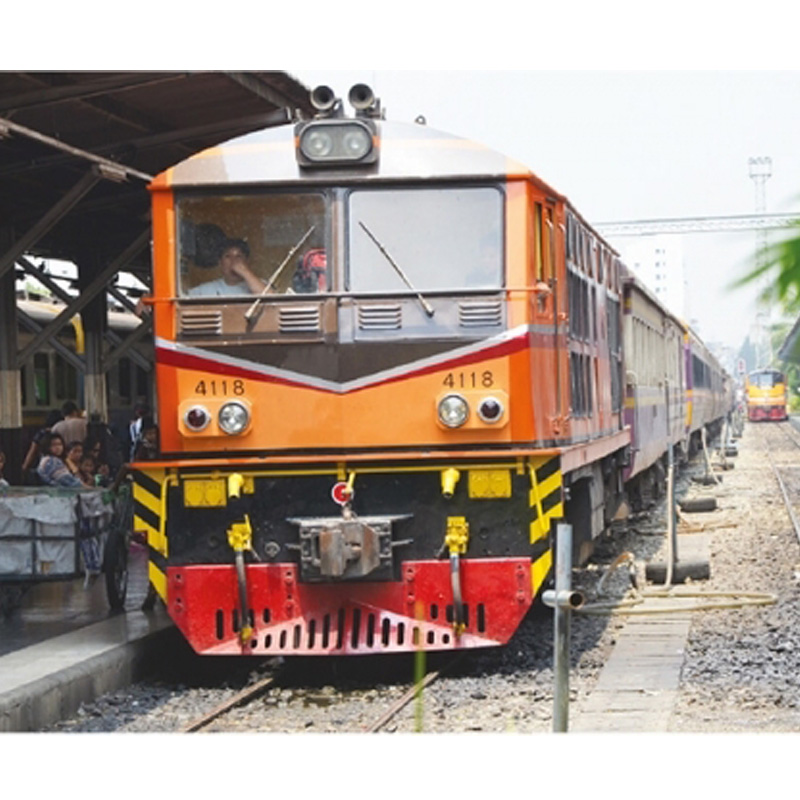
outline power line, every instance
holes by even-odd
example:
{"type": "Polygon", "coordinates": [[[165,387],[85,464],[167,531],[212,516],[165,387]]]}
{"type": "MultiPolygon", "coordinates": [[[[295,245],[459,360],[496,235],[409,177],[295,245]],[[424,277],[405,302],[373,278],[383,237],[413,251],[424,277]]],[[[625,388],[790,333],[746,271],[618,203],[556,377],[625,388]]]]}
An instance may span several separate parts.
{"type": "Polygon", "coordinates": [[[685,233],[728,232],[782,228],[800,225],[800,212],[785,214],[768,214],[762,213],[745,215],[696,217],[593,223],[593,227],[602,235],[607,238],[611,236],[639,236],[664,233],[685,233]]]}

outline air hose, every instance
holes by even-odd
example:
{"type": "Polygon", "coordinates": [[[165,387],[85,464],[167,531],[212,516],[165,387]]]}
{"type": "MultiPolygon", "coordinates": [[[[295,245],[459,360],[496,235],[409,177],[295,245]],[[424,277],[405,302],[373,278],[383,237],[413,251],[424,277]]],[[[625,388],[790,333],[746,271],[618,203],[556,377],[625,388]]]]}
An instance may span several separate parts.
{"type": "Polygon", "coordinates": [[[695,590],[677,591],[674,587],[670,589],[654,589],[635,594],[629,599],[616,602],[586,604],[574,612],[592,615],[643,615],[677,613],[687,613],[696,611],[740,608],[746,606],[754,606],[771,605],[777,602],[777,596],[770,593],[727,591],[712,592],[695,590]],[[675,605],[647,604],[648,599],[670,599],[679,600],[696,598],[698,602],[675,605]],[[730,598],[723,602],[721,598],[730,598]]]}
{"type": "MultiPolygon", "coordinates": [[[[675,613],[684,613],[696,611],[738,608],[746,606],[772,605],[777,602],[777,595],[769,593],[730,591],[702,591],[689,588],[665,587],[646,589],[640,592],[635,586],[630,598],[614,601],[585,604],[574,612],[592,615],[641,615],[675,613]],[[647,604],[648,600],[663,600],[665,599],[695,599],[699,602],[669,606],[658,602],[647,604]]],[[[623,563],[633,562],[633,555],[629,552],[623,552],[609,567],[597,585],[597,595],[602,594],[609,576],[623,563]]]]}

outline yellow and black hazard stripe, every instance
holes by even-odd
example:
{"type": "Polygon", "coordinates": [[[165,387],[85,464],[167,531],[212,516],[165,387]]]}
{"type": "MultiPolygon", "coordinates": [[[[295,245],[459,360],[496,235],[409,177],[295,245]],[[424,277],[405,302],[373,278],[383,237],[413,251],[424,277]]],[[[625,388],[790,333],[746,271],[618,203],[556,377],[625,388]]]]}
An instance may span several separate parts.
{"type": "Polygon", "coordinates": [[[149,579],[161,597],[166,601],[166,568],[168,552],[168,543],[165,531],[166,513],[165,497],[166,469],[153,469],[145,471],[138,470],[134,472],[134,530],[145,532],[147,541],[149,558],[149,579]]]}
{"type": "Polygon", "coordinates": [[[563,496],[563,481],[559,456],[532,457],[529,462],[529,473],[531,482],[530,499],[531,514],[530,533],[530,542],[533,546],[540,542],[541,551],[538,556],[534,556],[531,571],[533,596],[538,593],[552,569],[553,561],[550,532],[553,521],[564,517],[563,496]]]}

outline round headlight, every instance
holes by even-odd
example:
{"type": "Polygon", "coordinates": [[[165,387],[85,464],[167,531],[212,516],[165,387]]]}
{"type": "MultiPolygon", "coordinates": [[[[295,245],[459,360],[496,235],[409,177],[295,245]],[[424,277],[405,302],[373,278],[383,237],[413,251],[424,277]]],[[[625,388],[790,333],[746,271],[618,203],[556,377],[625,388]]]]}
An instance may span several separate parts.
{"type": "Polygon", "coordinates": [[[371,138],[368,132],[361,128],[353,128],[344,135],[342,142],[343,149],[347,158],[359,159],[368,153],[371,147],[371,138]]]}
{"type": "Polygon", "coordinates": [[[249,421],[249,413],[246,407],[240,403],[236,402],[230,402],[224,404],[220,409],[218,419],[220,428],[226,433],[232,435],[241,433],[246,427],[249,421]]]}
{"type": "Polygon", "coordinates": [[[503,404],[497,399],[492,397],[482,400],[478,408],[478,415],[485,423],[495,423],[503,416],[503,404]]]}
{"type": "Polygon", "coordinates": [[[469,415],[469,407],[465,399],[458,395],[453,394],[445,397],[441,400],[438,406],[438,415],[441,422],[448,427],[454,428],[462,426],[467,420],[469,415]]]}
{"type": "Polygon", "coordinates": [[[184,423],[191,431],[199,432],[207,427],[211,419],[209,412],[203,406],[193,406],[184,413],[184,423]]]}
{"type": "Polygon", "coordinates": [[[329,156],[333,150],[334,142],[333,136],[327,131],[319,129],[314,129],[309,131],[302,137],[301,144],[301,149],[306,157],[312,160],[329,156]]]}

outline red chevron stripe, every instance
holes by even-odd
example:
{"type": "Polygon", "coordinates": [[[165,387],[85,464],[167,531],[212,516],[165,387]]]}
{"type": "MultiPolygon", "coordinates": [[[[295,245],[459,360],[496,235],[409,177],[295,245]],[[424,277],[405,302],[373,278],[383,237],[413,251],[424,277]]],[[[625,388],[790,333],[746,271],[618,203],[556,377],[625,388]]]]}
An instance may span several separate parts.
{"type": "MultiPolygon", "coordinates": [[[[257,370],[225,363],[214,358],[214,354],[210,352],[207,356],[156,347],[156,363],[184,369],[191,369],[232,378],[244,378],[258,382],[305,388],[332,394],[343,393],[348,394],[414,377],[418,377],[445,369],[455,369],[493,358],[507,356],[525,349],[529,346],[530,334],[526,332],[514,338],[455,358],[448,358],[446,354],[442,354],[442,360],[417,368],[409,367],[408,371],[390,375],[382,379],[350,389],[335,389],[316,386],[294,378],[266,374],[257,370]]],[[[397,366],[393,371],[403,369],[397,366]]]]}

